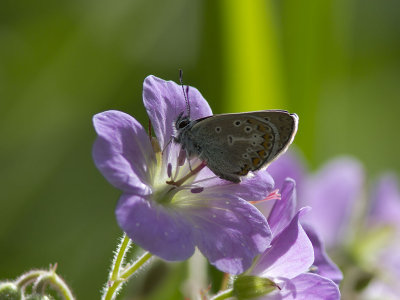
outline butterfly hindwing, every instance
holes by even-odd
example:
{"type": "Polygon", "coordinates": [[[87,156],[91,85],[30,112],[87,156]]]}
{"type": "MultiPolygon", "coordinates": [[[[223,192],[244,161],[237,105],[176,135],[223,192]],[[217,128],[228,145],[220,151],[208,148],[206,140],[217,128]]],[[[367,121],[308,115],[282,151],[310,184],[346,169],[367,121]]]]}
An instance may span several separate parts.
{"type": "Polygon", "coordinates": [[[210,169],[217,175],[223,178],[236,182],[240,181],[239,176],[245,176],[250,171],[255,171],[266,166],[286,150],[292,141],[297,129],[297,116],[284,111],[274,110],[261,111],[233,114],[227,114],[215,115],[198,120],[193,121],[194,123],[190,130],[190,143],[195,143],[199,158],[205,161],[210,169]]]}

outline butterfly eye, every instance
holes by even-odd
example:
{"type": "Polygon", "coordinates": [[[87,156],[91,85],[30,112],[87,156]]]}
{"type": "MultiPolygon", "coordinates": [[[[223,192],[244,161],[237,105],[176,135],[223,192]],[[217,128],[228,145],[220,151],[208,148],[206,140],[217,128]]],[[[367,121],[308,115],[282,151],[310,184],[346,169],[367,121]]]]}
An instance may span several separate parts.
{"type": "Polygon", "coordinates": [[[184,119],[185,120],[181,120],[178,124],[178,128],[181,129],[185,127],[189,124],[189,121],[184,119]]]}

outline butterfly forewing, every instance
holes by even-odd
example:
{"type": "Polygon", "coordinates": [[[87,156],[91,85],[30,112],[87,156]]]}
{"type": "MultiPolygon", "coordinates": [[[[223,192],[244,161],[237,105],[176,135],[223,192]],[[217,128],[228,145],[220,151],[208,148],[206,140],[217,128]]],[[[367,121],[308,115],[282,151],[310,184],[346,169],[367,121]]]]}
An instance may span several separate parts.
{"type": "Polygon", "coordinates": [[[286,150],[292,141],[297,129],[297,116],[284,111],[274,110],[268,111],[260,111],[244,113],[215,115],[203,119],[197,120],[191,129],[191,134],[193,141],[197,144],[199,151],[198,156],[206,162],[208,166],[214,173],[222,178],[236,182],[240,181],[239,177],[246,175],[250,171],[255,171],[266,166],[286,150]]]}

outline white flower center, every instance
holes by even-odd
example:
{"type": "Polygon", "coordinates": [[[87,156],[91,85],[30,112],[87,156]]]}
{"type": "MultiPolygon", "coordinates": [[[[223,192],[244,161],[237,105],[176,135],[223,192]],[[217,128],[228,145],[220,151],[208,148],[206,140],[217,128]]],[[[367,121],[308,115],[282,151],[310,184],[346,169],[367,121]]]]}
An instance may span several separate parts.
{"type": "Polygon", "coordinates": [[[175,202],[180,200],[177,195],[179,191],[188,190],[195,194],[200,193],[204,190],[204,187],[197,185],[204,180],[195,181],[196,177],[201,170],[205,167],[204,163],[197,159],[192,159],[189,164],[183,151],[180,151],[178,157],[171,157],[171,155],[177,152],[171,150],[168,157],[159,150],[159,148],[155,147],[156,155],[156,163],[154,175],[151,179],[153,192],[152,199],[158,203],[166,204],[175,202]]]}

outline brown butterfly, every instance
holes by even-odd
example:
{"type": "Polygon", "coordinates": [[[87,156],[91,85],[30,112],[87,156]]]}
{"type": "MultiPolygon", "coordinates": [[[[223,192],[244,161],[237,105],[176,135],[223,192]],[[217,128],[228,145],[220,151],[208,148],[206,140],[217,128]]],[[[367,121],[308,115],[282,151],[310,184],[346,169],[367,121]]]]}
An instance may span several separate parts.
{"type": "Polygon", "coordinates": [[[269,110],[239,113],[215,115],[195,120],[190,119],[190,109],[187,117],[182,112],[175,121],[175,133],[174,141],[182,146],[189,158],[195,156],[204,161],[211,171],[221,178],[236,183],[241,181],[240,177],[245,176],[251,171],[256,171],[267,166],[280,155],[285,152],[293,140],[297,130],[298,118],[296,114],[291,114],[283,110],[269,110]]]}

